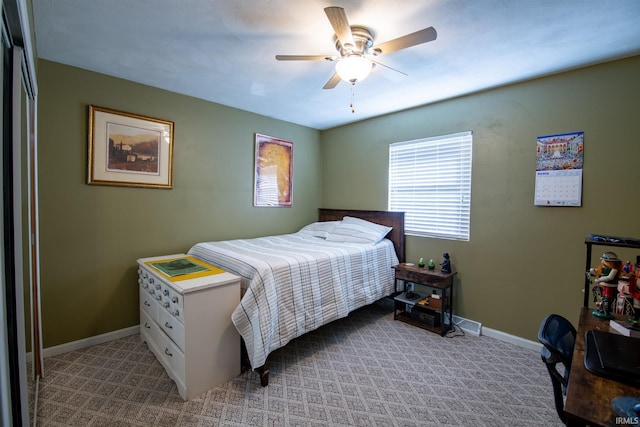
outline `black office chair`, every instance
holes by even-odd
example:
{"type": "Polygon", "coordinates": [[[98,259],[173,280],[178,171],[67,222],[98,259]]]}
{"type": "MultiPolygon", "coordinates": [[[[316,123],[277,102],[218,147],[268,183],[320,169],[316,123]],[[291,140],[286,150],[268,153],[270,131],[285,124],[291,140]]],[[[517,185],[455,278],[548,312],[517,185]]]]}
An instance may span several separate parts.
{"type": "Polygon", "coordinates": [[[550,314],[543,321],[538,332],[538,339],[543,345],[541,352],[541,357],[547,368],[551,378],[553,388],[556,411],[563,423],[567,424],[567,418],[564,412],[564,399],[568,382],[576,336],[576,330],[570,322],[562,316],[555,314],[550,314]],[[563,369],[561,373],[558,364],[562,364],[563,369]]]}

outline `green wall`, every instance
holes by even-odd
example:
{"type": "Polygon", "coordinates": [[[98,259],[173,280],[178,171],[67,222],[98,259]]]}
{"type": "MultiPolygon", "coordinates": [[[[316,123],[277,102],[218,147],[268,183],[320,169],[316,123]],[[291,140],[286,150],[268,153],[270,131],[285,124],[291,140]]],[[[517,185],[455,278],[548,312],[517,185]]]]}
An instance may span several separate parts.
{"type": "Polygon", "coordinates": [[[42,318],[44,348],[136,325],[139,321],[136,258],[185,252],[198,241],[250,237],[291,232],[316,219],[321,200],[320,135],[318,131],[193,98],[47,61],[41,59],[38,64],[38,151],[42,318]],[[173,190],[87,185],[88,108],[89,104],[169,120],[175,122],[173,190]],[[253,207],[254,136],[255,132],[294,141],[294,183],[293,208],[253,207]]]}
{"type": "MultiPolygon", "coordinates": [[[[546,314],[556,311],[576,323],[583,298],[585,259],[585,237],[590,233],[640,237],[640,199],[637,195],[640,172],[640,144],[637,125],[640,111],[640,56],[483,92],[329,130],[322,133],[323,177],[323,206],[329,208],[387,209],[388,147],[389,143],[471,130],[474,137],[470,242],[462,242],[409,236],[407,240],[407,259],[415,262],[421,257],[441,260],[443,251],[449,252],[458,275],[455,284],[455,310],[460,316],[481,322],[484,326],[536,341],[538,325],[546,314]],[[536,136],[585,131],[585,150],[582,207],[535,207],[534,203],[536,136]]],[[[619,256],[634,261],[639,250],[615,250],[619,256]]],[[[596,265],[604,248],[595,247],[592,265],[596,265]]]]}
{"type": "MultiPolygon", "coordinates": [[[[132,326],[139,322],[135,259],[142,257],[183,252],[198,241],[261,236],[293,231],[316,218],[318,207],[372,209],[387,209],[388,145],[393,142],[470,130],[474,133],[471,241],[461,242],[407,236],[408,260],[439,258],[447,250],[457,271],[455,307],[458,315],[482,322],[484,326],[533,340],[540,322],[546,313],[557,312],[576,322],[582,299],[586,234],[595,233],[640,237],[638,218],[640,200],[634,193],[638,183],[640,146],[635,125],[640,107],[640,56],[509,86],[325,131],[319,131],[130,82],[42,60],[38,61],[38,109],[41,282],[44,347],[48,347],[132,326]],[[86,185],[88,104],[175,121],[174,189],[168,190],[86,185]],[[533,205],[536,136],[584,130],[585,134],[585,161],[582,208],[539,208],[533,205]],[[252,206],[254,132],[294,141],[294,206],[290,208],[257,208],[252,206]]],[[[633,260],[640,251],[616,251],[622,257],[633,260]]],[[[595,257],[605,248],[595,248],[595,257]]]]}

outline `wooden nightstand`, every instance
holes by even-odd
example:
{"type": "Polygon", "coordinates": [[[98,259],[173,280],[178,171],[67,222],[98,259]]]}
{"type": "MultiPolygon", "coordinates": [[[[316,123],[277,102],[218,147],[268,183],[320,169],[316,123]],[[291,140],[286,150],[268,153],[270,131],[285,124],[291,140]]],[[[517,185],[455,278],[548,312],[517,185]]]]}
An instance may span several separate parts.
{"type": "Polygon", "coordinates": [[[395,306],[394,319],[398,320],[438,333],[443,337],[452,327],[453,305],[453,278],[457,272],[447,274],[441,272],[439,268],[431,270],[425,267],[412,266],[402,263],[394,267],[395,275],[396,291],[398,287],[398,280],[403,282],[402,290],[394,299],[395,306]],[[427,287],[439,295],[439,299],[432,298],[431,295],[421,295],[411,298],[407,297],[409,282],[427,287]]]}

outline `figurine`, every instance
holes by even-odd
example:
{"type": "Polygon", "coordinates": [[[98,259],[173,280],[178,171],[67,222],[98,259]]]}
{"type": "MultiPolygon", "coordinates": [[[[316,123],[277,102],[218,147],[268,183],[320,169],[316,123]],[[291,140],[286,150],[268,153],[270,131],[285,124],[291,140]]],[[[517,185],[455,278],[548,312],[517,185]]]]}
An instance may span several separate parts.
{"type": "MultiPolygon", "coordinates": [[[[634,296],[637,292],[636,287],[637,280],[636,273],[637,268],[635,268],[628,260],[622,267],[622,271],[619,276],[619,281],[617,287],[617,300],[615,313],[621,315],[630,316],[629,320],[633,320],[636,314],[637,309],[633,307],[638,304],[634,302],[634,296]]],[[[640,317],[640,312],[638,314],[640,317]]]]}
{"type": "Polygon", "coordinates": [[[601,257],[601,264],[596,268],[591,268],[589,272],[591,276],[595,275],[599,276],[594,281],[594,286],[593,291],[595,300],[598,292],[602,294],[602,299],[599,304],[599,308],[591,313],[595,316],[610,319],[614,317],[611,314],[612,305],[615,300],[619,274],[621,270],[622,263],[614,252],[605,252],[601,257]]]}
{"type": "Polygon", "coordinates": [[[622,265],[622,269],[620,275],[620,279],[625,280],[625,281],[630,279],[629,278],[633,275],[633,265],[629,262],[631,261],[627,261],[622,265]]]}
{"type": "Polygon", "coordinates": [[[444,260],[441,264],[441,272],[445,274],[450,274],[451,272],[451,265],[450,258],[449,254],[447,252],[443,253],[443,255],[444,260]]]}
{"type": "Polygon", "coordinates": [[[640,323],[640,291],[639,287],[640,283],[640,258],[635,266],[634,274],[630,278],[630,282],[629,289],[630,287],[630,292],[633,298],[633,317],[628,320],[635,323],[640,323]]]}

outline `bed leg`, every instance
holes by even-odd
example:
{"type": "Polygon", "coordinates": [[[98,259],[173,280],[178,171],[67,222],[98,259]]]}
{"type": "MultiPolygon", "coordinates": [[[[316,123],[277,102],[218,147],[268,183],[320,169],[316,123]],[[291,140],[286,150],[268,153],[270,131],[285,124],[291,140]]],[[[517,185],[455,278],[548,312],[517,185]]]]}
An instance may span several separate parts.
{"type": "Polygon", "coordinates": [[[259,374],[260,378],[261,386],[265,387],[268,386],[269,377],[268,379],[269,372],[269,362],[267,361],[266,360],[265,364],[260,367],[259,367],[254,370],[259,374]]]}
{"type": "Polygon", "coordinates": [[[241,373],[243,373],[251,370],[251,366],[246,347],[244,340],[245,339],[241,339],[241,373]]]}

